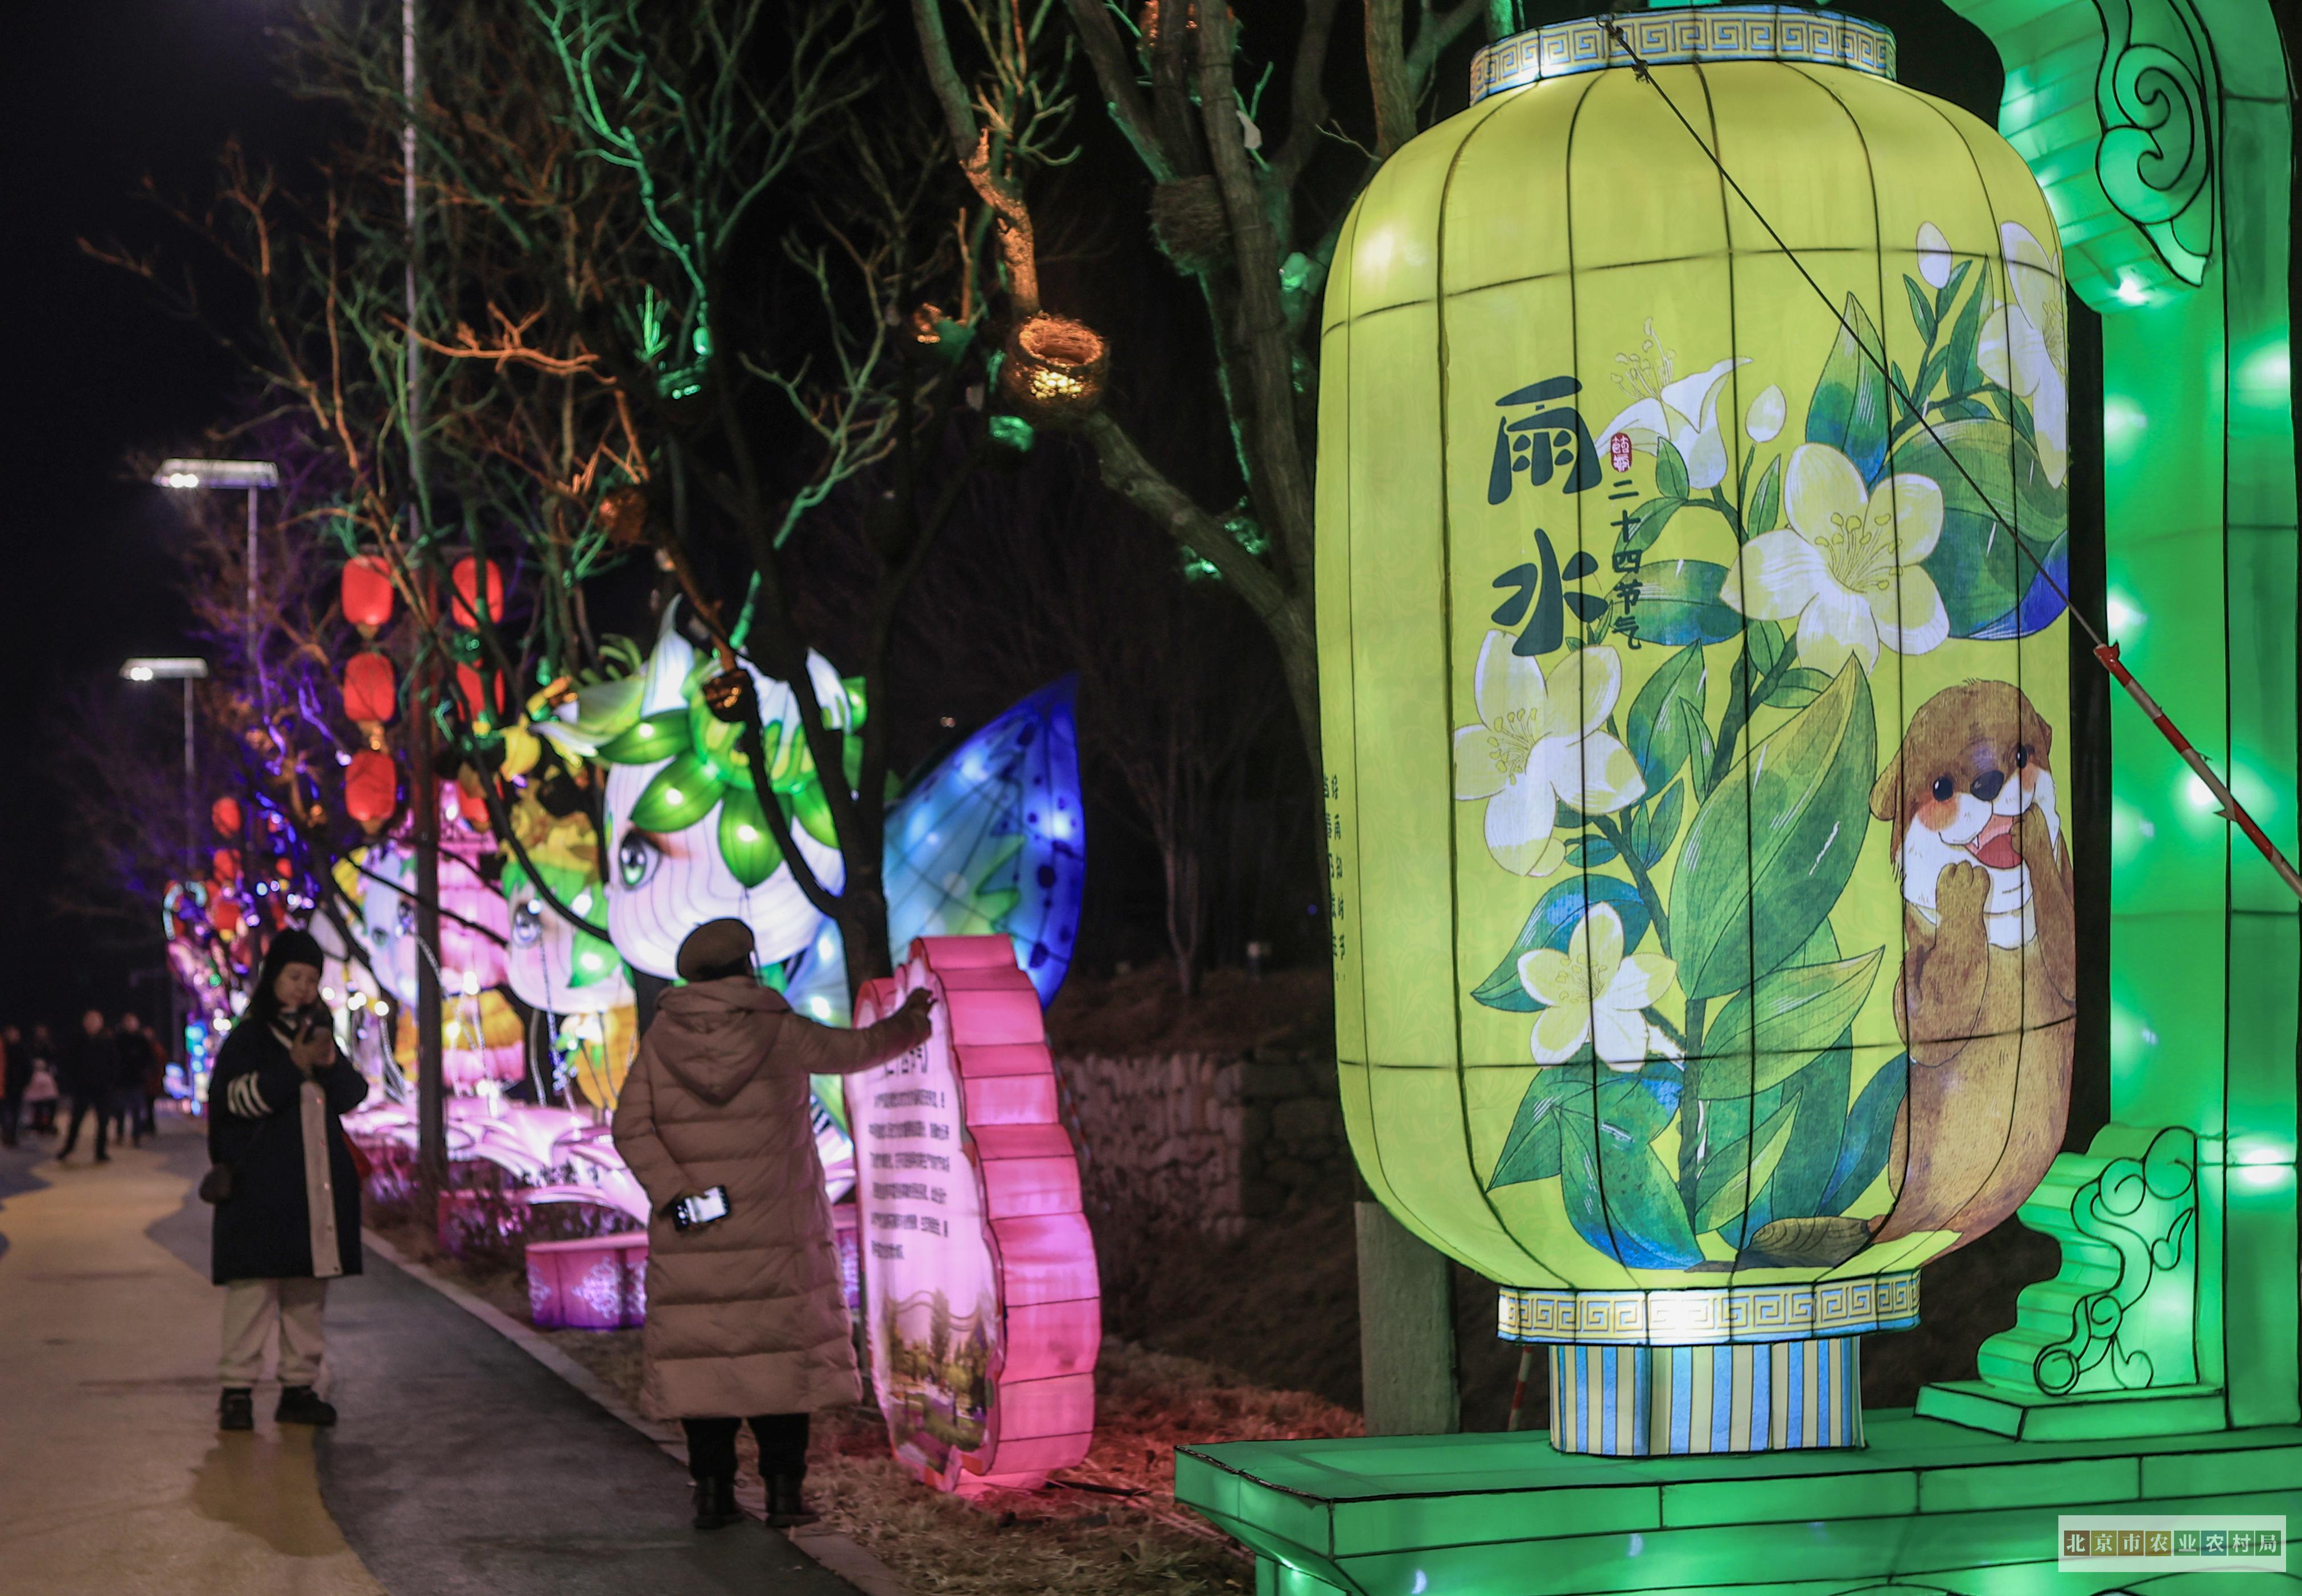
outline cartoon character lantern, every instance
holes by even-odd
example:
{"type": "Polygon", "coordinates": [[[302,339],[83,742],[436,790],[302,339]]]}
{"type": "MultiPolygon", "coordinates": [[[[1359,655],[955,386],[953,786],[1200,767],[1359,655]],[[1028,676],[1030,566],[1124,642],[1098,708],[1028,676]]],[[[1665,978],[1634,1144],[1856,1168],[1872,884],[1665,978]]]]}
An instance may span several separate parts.
{"type": "MultiPolygon", "coordinates": [[[[718,674],[716,661],[698,658],[668,616],[622,731],[596,749],[610,768],[605,794],[609,841],[609,926],[616,947],[634,968],[669,978],[679,944],[696,925],[720,916],[741,918],[752,927],[762,966],[782,961],[809,946],[820,916],[806,900],[767,827],[753,773],[738,743],[737,727],[713,717],[700,693],[703,677],[718,674]]],[[[818,776],[800,733],[796,700],[788,685],[754,674],[771,792],[786,811],[792,839],[825,886],[836,892],[844,870],[818,776]]],[[[819,702],[845,733],[861,723],[861,701],[820,656],[810,653],[808,669],[819,702]]]]}
{"type": "Polygon", "coordinates": [[[2067,357],[2059,241],[2045,200],[2019,155],[1979,120],[1895,84],[1886,30],[1833,13],[1727,6],[1561,23],[1484,51],[1471,108],[1416,139],[1382,168],[1347,223],[1324,304],[1319,497],[1319,630],[1342,1096],[1355,1153],[1381,1199],[1424,1239],[1501,1283],[1503,1334],[1553,1346],[1554,1444],[1576,1451],[1720,1451],[1861,1443],[1857,1333],[1916,1322],[1918,1267],[2005,1219],[2045,1173],[2063,1133],[2074,1021],[2071,872],[2058,785],[2069,760],[2066,622],[2054,588],[2066,565],[2067,357]],[[1750,198],[1738,198],[1675,103],[1750,198]]]}

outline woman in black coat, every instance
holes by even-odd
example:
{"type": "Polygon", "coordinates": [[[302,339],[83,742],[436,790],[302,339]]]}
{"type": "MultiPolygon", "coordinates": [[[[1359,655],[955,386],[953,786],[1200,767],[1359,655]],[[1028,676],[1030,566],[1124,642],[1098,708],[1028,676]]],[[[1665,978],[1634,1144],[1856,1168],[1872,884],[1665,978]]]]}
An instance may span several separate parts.
{"type": "Polygon", "coordinates": [[[207,1096],[210,1159],[230,1171],[231,1194],[214,1209],[213,1279],[225,1288],[220,1424],[224,1431],[253,1429],[253,1386],[261,1374],[265,1343],[275,1320],[280,1326],[280,1422],[324,1425],[335,1423],[335,1410],[314,1392],[324,1350],[323,1313],[327,1280],[361,1273],[359,1185],[339,1117],[364,1101],[368,1083],[334,1046],[331,1017],[318,1000],[323,950],[307,933],[290,929],[275,938],[264,961],[255,995],[219,1052],[207,1096]]]}

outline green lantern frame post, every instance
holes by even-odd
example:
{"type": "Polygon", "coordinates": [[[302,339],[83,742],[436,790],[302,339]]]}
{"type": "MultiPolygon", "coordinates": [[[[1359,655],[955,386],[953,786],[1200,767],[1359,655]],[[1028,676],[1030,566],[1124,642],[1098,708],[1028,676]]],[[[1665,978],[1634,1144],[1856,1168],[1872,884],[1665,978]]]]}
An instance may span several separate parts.
{"type": "MultiPolygon", "coordinates": [[[[2302,1499],[2302,1349],[2298,1349],[2298,987],[2302,987],[2302,910],[2134,706],[2113,698],[2110,1124],[2086,1155],[2063,1155],[2021,1216],[2063,1245],[2061,1274],[2023,1293],[2019,1326],[1985,1346],[1979,1379],[1928,1388],[1916,1412],[1872,1414],[1865,1450],[1789,1456],[1597,1461],[1560,1457],[1540,1434],[1230,1444],[1179,1452],[1177,1497],[1256,1549],[1258,1593],[1662,1591],[1822,1596],[1896,1576],[1962,1596],[2121,1591],[2135,1575],[2056,1572],[2058,1515],[2285,1513],[2302,1499]]],[[[2008,71],[1999,129],[2030,165],[2055,210],[2071,289],[2103,315],[2108,623],[2125,659],[2282,847],[2295,850],[2298,817],[2298,537],[2289,301],[2294,99],[2285,46],[2267,0],[1950,0],[1995,43],[2008,71]]],[[[2292,1574],[2256,1575],[2249,1589],[2302,1589],[2292,1574]]]]}

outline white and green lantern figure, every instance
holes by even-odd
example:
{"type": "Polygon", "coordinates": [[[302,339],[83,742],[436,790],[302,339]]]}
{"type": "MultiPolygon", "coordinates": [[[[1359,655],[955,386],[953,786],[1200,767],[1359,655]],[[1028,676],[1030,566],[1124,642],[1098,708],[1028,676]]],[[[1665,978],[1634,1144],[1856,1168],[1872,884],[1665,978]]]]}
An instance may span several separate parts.
{"type": "Polygon", "coordinates": [[[1424,1239],[1501,1284],[1502,1334],[1552,1348],[1553,1440],[1562,1449],[1634,1454],[1860,1445],[1859,1335],[1917,1322],[1919,1267],[2009,1217],[2060,1148],[2070,1090],[2075,961],[2066,813],[2068,364],[2059,241],[2046,203],[2020,156],[1981,121],[1895,82],[1893,36],[1870,22],[1795,8],[1718,6],[1569,22],[1501,41],[1481,55],[1473,105],[1387,162],[1347,222],[1324,305],[1320,425],[1318,611],[1342,1094],[1356,1155],[1381,1200],[1424,1239]]]}

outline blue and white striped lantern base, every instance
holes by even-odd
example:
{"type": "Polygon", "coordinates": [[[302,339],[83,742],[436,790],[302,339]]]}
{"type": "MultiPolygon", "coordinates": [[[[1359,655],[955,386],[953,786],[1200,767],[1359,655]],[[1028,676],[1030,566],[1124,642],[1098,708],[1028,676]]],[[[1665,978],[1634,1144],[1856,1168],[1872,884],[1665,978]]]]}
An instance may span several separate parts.
{"type": "Polygon", "coordinates": [[[1769,1342],[1672,1347],[1561,1345],[1551,1346],[1551,1440],[1560,1452],[1627,1457],[1735,1453],[1863,1446],[1858,1336],[1769,1342]]]}

